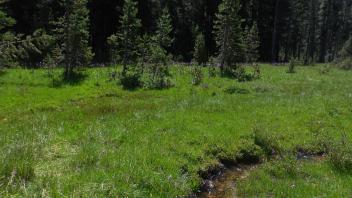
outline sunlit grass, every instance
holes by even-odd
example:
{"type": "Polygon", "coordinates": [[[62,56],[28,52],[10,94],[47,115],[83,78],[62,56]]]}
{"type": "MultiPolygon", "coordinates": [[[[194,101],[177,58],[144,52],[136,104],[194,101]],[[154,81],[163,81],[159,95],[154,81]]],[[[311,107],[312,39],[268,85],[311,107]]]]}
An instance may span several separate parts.
{"type": "MultiPolygon", "coordinates": [[[[204,81],[198,86],[192,86],[192,79],[189,68],[172,67],[172,88],[164,90],[122,90],[116,81],[109,81],[110,68],[90,69],[84,71],[86,78],[74,83],[60,83],[60,70],[55,70],[54,79],[49,78],[46,70],[9,70],[0,76],[0,156],[2,160],[0,180],[0,196],[16,195],[21,196],[95,196],[102,197],[118,195],[122,197],[174,197],[188,194],[199,186],[201,179],[198,172],[218,163],[219,159],[235,159],[243,149],[253,149],[251,139],[254,129],[259,126],[271,136],[278,139],[277,144],[280,149],[291,151],[301,148],[312,151],[321,151],[324,146],[317,141],[317,136],[327,133],[331,138],[340,138],[344,131],[351,140],[352,118],[352,73],[334,69],[322,76],[320,66],[296,68],[296,74],[286,74],[287,68],[264,65],[262,69],[262,79],[243,83],[227,78],[209,78],[204,68],[204,81]],[[17,176],[12,176],[15,169],[17,176]]],[[[330,165],[306,165],[308,166],[323,166],[319,173],[330,178],[330,165]]],[[[318,183],[317,188],[325,187],[318,183]]],[[[326,182],[336,182],[332,179],[326,182]]]]}

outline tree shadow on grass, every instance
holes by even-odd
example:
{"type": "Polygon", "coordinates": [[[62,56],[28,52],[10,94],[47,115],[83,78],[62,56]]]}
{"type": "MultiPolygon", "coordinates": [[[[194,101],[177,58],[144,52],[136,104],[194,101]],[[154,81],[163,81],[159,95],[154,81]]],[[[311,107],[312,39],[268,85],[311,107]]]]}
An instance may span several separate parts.
{"type": "Polygon", "coordinates": [[[61,75],[57,77],[53,77],[53,81],[52,85],[54,88],[58,88],[63,86],[65,85],[76,86],[81,85],[88,76],[86,73],[80,72],[74,72],[69,75],[67,75],[61,74],[61,75]]]}
{"type": "Polygon", "coordinates": [[[232,87],[230,87],[226,89],[225,90],[224,92],[228,94],[248,94],[251,92],[248,90],[243,88],[239,88],[234,86],[232,87]]]}

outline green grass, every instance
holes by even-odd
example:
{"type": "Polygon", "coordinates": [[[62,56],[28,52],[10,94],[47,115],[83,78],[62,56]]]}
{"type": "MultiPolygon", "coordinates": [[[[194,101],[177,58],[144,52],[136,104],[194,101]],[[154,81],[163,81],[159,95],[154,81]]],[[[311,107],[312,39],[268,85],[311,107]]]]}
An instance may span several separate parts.
{"type": "MultiPolygon", "coordinates": [[[[0,161],[5,163],[0,164],[0,197],[25,196],[30,197],[43,196],[60,197],[64,196],[101,197],[173,197],[187,195],[199,187],[201,180],[199,173],[219,163],[218,159],[234,159],[244,151],[261,150],[252,141],[253,131],[258,128],[275,139],[278,148],[291,151],[301,148],[314,152],[324,150],[324,137],[330,140],[339,139],[344,132],[351,140],[352,119],[352,72],[334,69],[322,76],[320,66],[312,67],[298,67],[295,74],[286,73],[287,68],[264,65],[262,69],[262,79],[250,82],[240,83],[228,78],[212,78],[206,77],[201,85],[193,87],[189,68],[173,67],[172,72],[174,87],[164,90],[139,90],[131,91],[123,90],[117,83],[108,80],[109,69],[87,69],[81,81],[61,84],[48,78],[46,70],[9,70],[0,76],[0,161]]],[[[309,163],[303,166],[317,183],[315,192],[309,192],[309,186],[303,184],[297,186],[302,194],[319,195],[319,188],[324,193],[338,194],[342,188],[342,192],[350,193],[348,186],[352,185],[350,176],[331,174],[333,168],[324,163],[314,164],[309,163]],[[329,178],[321,182],[319,177],[329,178]],[[339,188],[332,187],[341,184],[339,188]]],[[[273,192],[277,195],[293,192],[268,182],[272,185],[265,188],[258,193],[273,192]]],[[[266,177],[255,185],[260,187],[271,178],[266,177]]],[[[247,190],[241,193],[254,195],[254,191],[247,190]]],[[[265,174],[265,169],[260,169],[258,175],[265,174]]],[[[297,177],[298,183],[305,181],[297,177]]],[[[62,71],[56,70],[55,77],[62,71]]],[[[287,179],[277,182],[288,183],[287,179]]]]}
{"type": "Polygon", "coordinates": [[[289,165],[283,165],[279,162],[265,164],[265,165],[252,172],[249,177],[239,182],[238,187],[240,197],[316,197],[350,197],[352,194],[351,183],[352,185],[352,175],[348,174],[341,174],[340,172],[332,170],[330,164],[326,161],[320,161],[316,162],[312,161],[299,161],[292,172],[288,173],[283,170],[289,165]]]}

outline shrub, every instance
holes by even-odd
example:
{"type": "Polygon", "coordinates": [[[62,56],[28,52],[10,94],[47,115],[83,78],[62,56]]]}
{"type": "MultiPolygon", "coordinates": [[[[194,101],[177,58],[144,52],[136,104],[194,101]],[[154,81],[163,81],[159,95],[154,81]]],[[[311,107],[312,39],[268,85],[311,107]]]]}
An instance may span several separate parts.
{"type": "Polygon", "coordinates": [[[126,67],[125,71],[122,72],[118,74],[119,80],[124,89],[134,89],[140,86],[141,84],[141,79],[140,81],[141,76],[141,72],[139,68],[135,67],[126,67]]]}
{"type": "Polygon", "coordinates": [[[214,78],[212,77],[216,77],[217,71],[216,67],[211,65],[208,67],[208,71],[209,77],[214,78]]]}
{"type": "Polygon", "coordinates": [[[244,138],[246,139],[242,139],[240,145],[238,154],[235,156],[237,161],[240,161],[246,163],[257,163],[261,161],[263,159],[264,155],[263,150],[257,145],[249,138],[244,138]]]}
{"type": "Polygon", "coordinates": [[[252,75],[253,77],[253,79],[260,79],[261,77],[261,72],[259,64],[254,64],[253,66],[254,70],[252,75]]]}
{"type": "Polygon", "coordinates": [[[297,59],[292,57],[289,62],[289,67],[287,73],[295,73],[295,71],[296,73],[295,68],[298,64],[298,60],[297,59]]]}
{"type": "Polygon", "coordinates": [[[253,76],[252,74],[248,74],[245,69],[244,66],[238,66],[240,67],[236,67],[238,68],[233,72],[235,77],[236,77],[239,82],[244,82],[253,80],[253,76]]]}
{"type": "Polygon", "coordinates": [[[148,60],[149,63],[144,70],[142,81],[143,82],[143,86],[148,89],[158,89],[167,88],[171,86],[169,69],[167,65],[170,59],[165,50],[159,46],[155,45],[151,47],[150,57],[149,55],[148,60]]]}
{"type": "Polygon", "coordinates": [[[209,64],[208,71],[209,77],[216,77],[217,73],[217,69],[216,64],[217,61],[215,57],[211,57],[209,60],[209,64]]]}
{"type": "Polygon", "coordinates": [[[166,88],[171,86],[171,82],[169,78],[169,72],[167,67],[162,65],[156,64],[151,64],[147,66],[146,71],[143,75],[142,79],[143,85],[144,88],[149,89],[159,89],[166,88]]]}
{"type": "Polygon", "coordinates": [[[203,75],[202,68],[199,66],[193,66],[191,69],[192,80],[192,84],[194,85],[198,85],[201,84],[201,83],[203,79],[203,75]]]}
{"type": "Polygon", "coordinates": [[[339,63],[338,64],[339,68],[343,69],[348,70],[352,69],[352,58],[350,57],[348,58],[346,58],[339,63]]]}
{"type": "Polygon", "coordinates": [[[323,75],[328,74],[331,70],[331,66],[326,64],[327,65],[325,65],[321,67],[320,68],[319,73],[323,75]]]}

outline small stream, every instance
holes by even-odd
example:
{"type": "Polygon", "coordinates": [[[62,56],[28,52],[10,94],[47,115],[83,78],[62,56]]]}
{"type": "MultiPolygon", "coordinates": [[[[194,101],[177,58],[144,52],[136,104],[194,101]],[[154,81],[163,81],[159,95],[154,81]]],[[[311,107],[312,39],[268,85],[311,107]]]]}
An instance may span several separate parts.
{"type": "Polygon", "coordinates": [[[250,173],[253,170],[258,166],[256,165],[236,165],[238,166],[231,167],[224,170],[217,179],[213,180],[206,180],[203,182],[207,190],[202,192],[197,195],[197,197],[202,198],[232,198],[237,197],[237,190],[236,186],[238,180],[246,178],[250,173]]]}
{"type": "MultiPolygon", "coordinates": [[[[211,179],[204,180],[203,183],[202,191],[196,194],[194,197],[201,198],[233,198],[237,197],[237,182],[248,177],[251,172],[257,168],[258,168],[259,164],[252,164],[248,165],[244,164],[240,164],[235,166],[231,166],[223,169],[218,175],[211,179]]],[[[298,152],[296,157],[298,161],[307,160],[317,161],[321,161],[325,159],[326,155],[322,154],[310,155],[303,152],[298,152]]]]}

